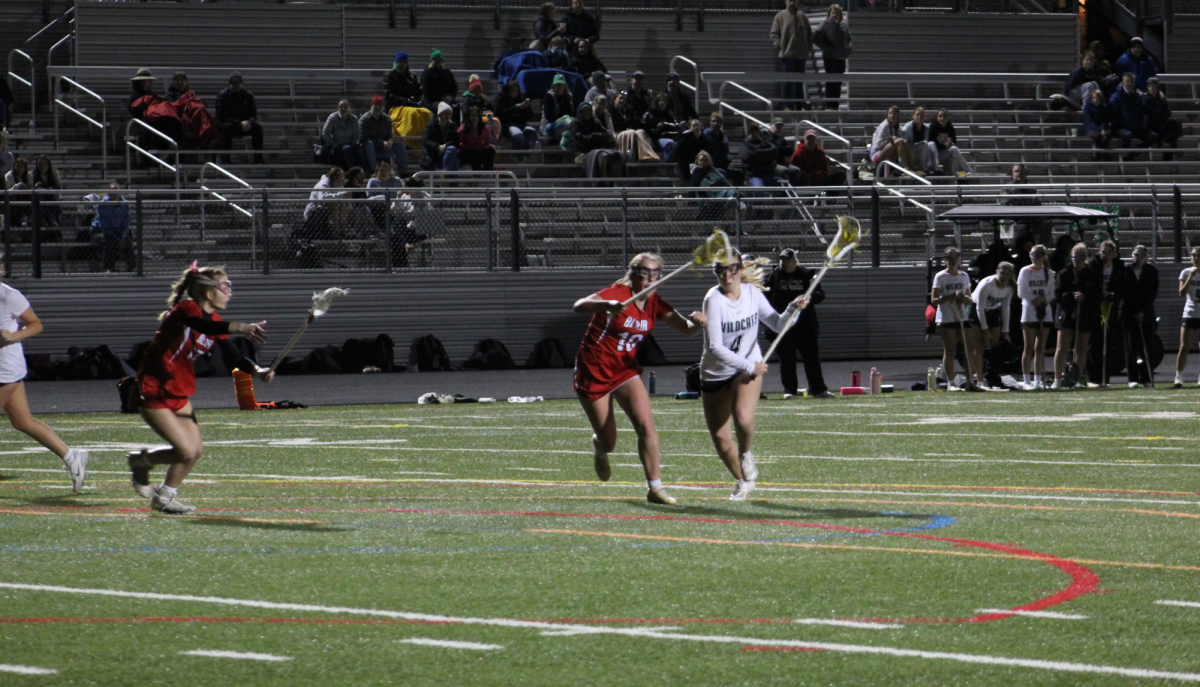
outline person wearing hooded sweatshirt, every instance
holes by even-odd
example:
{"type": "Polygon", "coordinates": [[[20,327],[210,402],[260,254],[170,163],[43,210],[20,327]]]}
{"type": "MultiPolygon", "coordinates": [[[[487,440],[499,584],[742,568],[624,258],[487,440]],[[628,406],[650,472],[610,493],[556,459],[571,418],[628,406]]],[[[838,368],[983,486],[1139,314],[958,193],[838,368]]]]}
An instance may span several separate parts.
{"type": "Polygon", "coordinates": [[[576,111],[572,95],[568,88],[565,76],[557,73],[553,78],[552,87],[542,98],[542,109],[541,132],[550,138],[551,143],[557,143],[562,135],[565,124],[558,121],[565,116],[570,116],[576,111]]]}
{"type": "Polygon", "coordinates": [[[418,78],[409,68],[408,53],[401,51],[396,54],[393,68],[385,77],[385,91],[384,96],[386,109],[390,110],[397,107],[416,107],[421,106],[423,97],[421,84],[418,78]]]}
{"type": "Polygon", "coordinates": [[[502,124],[502,135],[510,139],[514,149],[531,149],[538,140],[537,130],[527,124],[533,113],[530,101],[522,95],[519,82],[511,78],[505,85],[504,89],[493,98],[492,110],[502,124]]]}
{"type": "Polygon", "coordinates": [[[1144,146],[1148,147],[1158,143],[1158,136],[1147,129],[1144,105],[1141,95],[1135,86],[1135,75],[1131,72],[1124,72],[1121,84],[1114,92],[1109,102],[1109,107],[1115,133],[1121,140],[1122,146],[1128,148],[1134,139],[1141,141],[1144,146]]]}
{"type": "Polygon", "coordinates": [[[494,167],[495,147],[489,127],[483,122],[480,109],[474,105],[467,109],[462,126],[458,128],[459,150],[459,156],[461,164],[469,164],[475,171],[491,171],[494,167]]]}
{"type": "Polygon", "coordinates": [[[846,178],[845,173],[839,170],[831,172],[831,163],[826,153],[820,145],[816,130],[810,129],[805,132],[803,141],[798,143],[791,158],[791,164],[799,169],[804,173],[809,186],[835,186],[845,184],[846,178]]]}
{"type": "Polygon", "coordinates": [[[457,128],[452,123],[453,110],[449,104],[442,102],[437,105],[437,116],[429,122],[422,135],[422,142],[425,152],[420,165],[423,170],[432,170],[440,168],[446,171],[458,171],[460,167],[458,152],[459,141],[457,128]]]}
{"type": "Polygon", "coordinates": [[[337,110],[329,115],[322,130],[321,138],[325,145],[330,148],[334,161],[340,166],[346,169],[360,164],[360,149],[359,144],[361,137],[359,119],[351,113],[349,101],[344,99],[338,102],[337,110]]]}
{"type": "Polygon", "coordinates": [[[1139,37],[1133,37],[1130,41],[1130,46],[1127,52],[1118,59],[1114,69],[1116,74],[1122,75],[1127,72],[1133,73],[1135,78],[1135,88],[1144,91],[1149,78],[1157,76],[1158,72],[1156,63],[1152,56],[1145,50],[1143,40],[1139,37]]]}
{"type": "Polygon", "coordinates": [[[590,79],[591,87],[585,95],[584,101],[590,103],[594,103],[595,97],[599,95],[603,95],[607,97],[610,102],[615,98],[616,92],[609,87],[609,77],[604,71],[596,71],[591,74],[590,79]]]}
{"type": "Polygon", "coordinates": [[[764,136],[758,127],[752,125],[747,130],[739,151],[739,157],[743,163],[748,185],[760,187],[776,184],[776,147],[764,136]]]}
{"type": "Polygon", "coordinates": [[[622,176],[622,158],[615,148],[616,143],[611,132],[595,117],[592,104],[584,102],[580,104],[577,113],[570,126],[572,152],[582,155],[581,161],[588,176],[600,176],[615,177],[622,176]]]}
{"type": "Polygon", "coordinates": [[[423,72],[420,78],[420,83],[424,99],[424,106],[436,114],[440,109],[438,104],[444,102],[453,105],[454,99],[458,91],[457,83],[452,72],[445,66],[441,50],[435,49],[431,51],[429,64],[423,72]]]}
{"type": "Polygon", "coordinates": [[[402,173],[407,167],[407,157],[406,146],[394,141],[394,122],[384,109],[384,97],[377,95],[372,97],[370,109],[359,118],[360,144],[368,169],[374,172],[381,158],[391,158],[394,166],[402,173]]]}

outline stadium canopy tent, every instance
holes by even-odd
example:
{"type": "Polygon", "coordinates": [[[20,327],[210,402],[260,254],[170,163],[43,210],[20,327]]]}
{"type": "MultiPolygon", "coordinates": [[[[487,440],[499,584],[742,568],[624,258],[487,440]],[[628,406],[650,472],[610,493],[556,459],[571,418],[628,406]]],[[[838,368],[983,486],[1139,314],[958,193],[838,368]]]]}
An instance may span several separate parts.
{"type": "Polygon", "coordinates": [[[961,225],[989,221],[993,224],[994,240],[998,241],[1000,236],[999,224],[1001,220],[1008,220],[1027,223],[1063,221],[1068,223],[1079,222],[1086,222],[1093,225],[1103,220],[1107,227],[1111,228],[1111,221],[1115,216],[1110,213],[1094,209],[1065,205],[963,205],[938,215],[939,220],[954,221],[956,229],[956,240],[961,244],[961,225]]]}

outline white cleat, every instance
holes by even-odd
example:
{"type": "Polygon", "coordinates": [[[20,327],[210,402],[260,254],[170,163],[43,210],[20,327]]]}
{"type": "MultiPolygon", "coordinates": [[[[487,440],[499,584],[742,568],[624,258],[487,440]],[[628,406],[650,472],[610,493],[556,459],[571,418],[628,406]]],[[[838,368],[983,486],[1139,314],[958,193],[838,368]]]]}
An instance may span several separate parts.
{"type": "Polygon", "coordinates": [[[67,455],[63,458],[64,466],[71,478],[73,491],[77,494],[82,493],[82,489],[85,481],[90,456],[88,451],[84,450],[80,450],[70,449],[67,455]]]}
{"type": "Polygon", "coordinates": [[[1182,375],[1177,373],[1175,377],[1173,386],[1177,389],[1182,388],[1184,384],[1183,381],[1182,375]]]}
{"type": "Polygon", "coordinates": [[[752,483],[756,482],[759,472],[755,462],[753,453],[747,452],[742,455],[740,463],[744,481],[752,483]]]}
{"type": "Polygon", "coordinates": [[[1132,381],[1128,383],[1128,387],[1132,389],[1138,388],[1140,386],[1138,382],[1132,382],[1132,381]]]}
{"type": "Polygon", "coordinates": [[[755,488],[755,483],[753,482],[742,480],[738,480],[735,485],[735,489],[729,498],[730,501],[737,502],[745,501],[749,495],[755,488]]]}
{"type": "Polygon", "coordinates": [[[156,487],[151,503],[152,510],[168,515],[182,515],[194,513],[196,507],[186,505],[180,502],[175,496],[163,497],[156,487]]]}
{"type": "Polygon", "coordinates": [[[1048,389],[1052,390],[1059,390],[1062,388],[1060,380],[1055,380],[1048,389]]]}

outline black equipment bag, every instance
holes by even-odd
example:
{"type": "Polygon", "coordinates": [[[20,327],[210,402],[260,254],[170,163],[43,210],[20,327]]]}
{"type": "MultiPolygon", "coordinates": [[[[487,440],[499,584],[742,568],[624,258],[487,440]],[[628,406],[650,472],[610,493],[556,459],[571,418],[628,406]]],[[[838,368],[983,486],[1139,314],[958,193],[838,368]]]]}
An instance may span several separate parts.
{"type": "Polygon", "coordinates": [[[508,370],[515,369],[515,364],[506,346],[498,340],[491,338],[478,341],[472,354],[463,364],[463,368],[477,370],[508,370]]]}
{"type": "Polygon", "coordinates": [[[567,356],[562,342],[556,338],[546,338],[536,343],[526,363],[526,368],[543,369],[553,369],[571,367],[572,359],[567,356]]]}
{"type": "Polygon", "coordinates": [[[670,364],[652,335],[647,334],[642,342],[638,345],[637,352],[637,357],[639,364],[646,366],[656,366],[670,364]]]}
{"type": "Polygon", "coordinates": [[[125,414],[136,413],[140,398],[140,388],[136,378],[131,376],[122,378],[118,381],[117,386],[120,398],[120,412],[125,414]]]}
{"type": "Polygon", "coordinates": [[[374,339],[367,338],[355,339],[348,339],[343,345],[340,352],[341,367],[348,372],[360,372],[369,367],[375,367],[384,372],[391,372],[395,371],[394,356],[394,341],[386,334],[380,334],[374,339]]]}
{"type": "Polygon", "coordinates": [[[117,379],[135,375],[136,371],[132,369],[112,351],[110,347],[106,345],[93,348],[72,347],[68,349],[68,359],[62,373],[63,379],[80,380],[117,379]]]}
{"type": "Polygon", "coordinates": [[[442,343],[434,335],[427,335],[413,340],[410,348],[409,367],[421,372],[432,371],[450,371],[455,369],[442,343]]]}
{"type": "Polygon", "coordinates": [[[313,350],[304,358],[303,367],[305,374],[338,374],[344,371],[339,362],[340,350],[337,346],[330,345],[313,350]]]}

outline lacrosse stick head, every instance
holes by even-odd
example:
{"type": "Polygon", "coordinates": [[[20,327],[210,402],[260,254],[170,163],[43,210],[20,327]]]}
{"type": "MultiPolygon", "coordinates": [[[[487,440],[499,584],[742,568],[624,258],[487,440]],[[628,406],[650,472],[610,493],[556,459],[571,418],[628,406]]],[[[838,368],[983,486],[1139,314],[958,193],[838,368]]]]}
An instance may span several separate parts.
{"type": "Polygon", "coordinates": [[[856,248],[863,235],[859,221],[851,216],[837,216],[838,231],[833,240],[829,245],[826,252],[828,260],[835,263],[841,260],[851,251],[856,248]]]}
{"type": "Polygon", "coordinates": [[[313,318],[323,316],[330,308],[333,300],[337,297],[348,295],[348,290],[333,287],[321,292],[313,294],[312,303],[310,314],[313,318]]]}
{"type": "Polygon", "coordinates": [[[694,262],[699,265],[710,265],[714,262],[730,262],[737,258],[738,254],[727,234],[719,228],[714,228],[713,233],[706,239],[705,243],[694,251],[694,262]]]}

